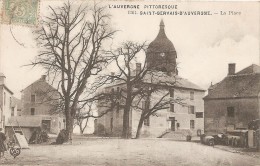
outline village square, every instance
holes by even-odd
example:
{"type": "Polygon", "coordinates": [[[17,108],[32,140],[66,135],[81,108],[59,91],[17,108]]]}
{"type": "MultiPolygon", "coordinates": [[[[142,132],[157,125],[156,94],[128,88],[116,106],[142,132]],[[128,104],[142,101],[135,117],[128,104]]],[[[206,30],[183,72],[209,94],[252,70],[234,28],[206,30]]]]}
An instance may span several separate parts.
{"type": "MultiPolygon", "coordinates": [[[[177,24],[168,17],[157,17],[150,23],[152,19],[134,18],[129,15],[129,22],[118,15],[118,10],[126,10],[114,8],[109,10],[110,6],[134,6],[139,4],[95,3],[82,3],[67,1],[62,3],[27,0],[21,1],[3,0],[0,34],[0,91],[0,165],[151,165],[211,165],[215,166],[222,165],[260,165],[259,147],[260,143],[259,125],[260,105],[260,65],[259,42],[259,29],[254,29],[255,17],[248,20],[239,15],[233,15],[244,25],[243,30],[234,30],[233,26],[227,31],[235,36],[219,35],[219,24],[212,23],[212,27],[218,26],[214,32],[216,37],[212,37],[213,31],[198,32],[208,44],[211,36],[215,44],[208,46],[196,38],[195,30],[183,28],[188,26],[177,24]],[[15,56],[19,54],[29,55],[25,58],[15,56]],[[245,57],[245,51],[251,58],[245,57]],[[190,33],[195,35],[188,39],[190,33]]],[[[199,15],[194,15],[186,21],[182,18],[176,21],[197,23],[199,15]]],[[[202,15],[204,21],[208,21],[210,16],[202,15]]],[[[200,24],[194,24],[194,29],[201,29],[200,24]]],[[[219,15],[214,17],[218,21],[222,19],[219,15]]],[[[233,19],[228,18],[222,22],[228,22],[233,19]]],[[[178,4],[178,9],[183,7],[178,4]]]]}

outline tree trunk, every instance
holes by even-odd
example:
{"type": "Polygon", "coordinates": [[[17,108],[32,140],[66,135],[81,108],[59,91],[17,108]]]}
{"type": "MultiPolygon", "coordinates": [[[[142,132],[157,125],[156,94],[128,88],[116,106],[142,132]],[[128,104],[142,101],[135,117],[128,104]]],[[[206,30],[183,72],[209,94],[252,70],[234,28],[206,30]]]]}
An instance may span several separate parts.
{"type": "Polygon", "coordinates": [[[80,133],[83,134],[84,134],[85,129],[86,129],[89,119],[89,118],[85,119],[82,119],[80,122],[80,133]],[[84,122],[84,120],[85,120],[85,121],[84,122]]]}
{"type": "Polygon", "coordinates": [[[66,142],[70,140],[72,140],[73,127],[74,121],[73,117],[71,116],[70,111],[66,111],[66,130],[68,134],[66,136],[65,142],[66,140],[66,142]]]}
{"type": "Polygon", "coordinates": [[[122,138],[123,138],[127,139],[128,138],[129,128],[129,113],[128,109],[126,109],[124,110],[123,119],[123,125],[122,138]]]}
{"type": "Polygon", "coordinates": [[[84,133],[83,129],[81,127],[80,132],[80,134],[83,135],[84,133]]]}
{"type": "Polygon", "coordinates": [[[143,113],[140,118],[138,126],[136,135],[136,139],[140,138],[142,126],[143,126],[144,118],[143,113]]]}
{"type": "Polygon", "coordinates": [[[82,126],[83,120],[81,120],[79,124],[80,132],[81,135],[83,135],[84,131],[82,126]]]}
{"type": "Polygon", "coordinates": [[[131,93],[128,92],[127,96],[126,103],[124,110],[123,119],[123,127],[122,138],[126,138],[125,139],[129,138],[129,116],[131,105],[131,97],[128,96],[131,96],[131,93]]]}

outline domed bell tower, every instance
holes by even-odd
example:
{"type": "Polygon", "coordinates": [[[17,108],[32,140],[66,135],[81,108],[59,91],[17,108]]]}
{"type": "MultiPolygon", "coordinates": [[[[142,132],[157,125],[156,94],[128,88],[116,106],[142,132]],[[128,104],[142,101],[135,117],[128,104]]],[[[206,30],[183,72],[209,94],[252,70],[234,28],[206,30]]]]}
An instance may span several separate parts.
{"type": "Polygon", "coordinates": [[[160,25],[160,29],[158,34],[154,41],[152,41],[149,45],[146,53],[147,57],[147,68],[151,70],[153,70],[165,72],[169,74],[178,74],[178,72],[176,66],[176,62],[177,54],[173,44],[167,37],[165,33],[165,26],[163,20],[161,20],[160,25]]]}

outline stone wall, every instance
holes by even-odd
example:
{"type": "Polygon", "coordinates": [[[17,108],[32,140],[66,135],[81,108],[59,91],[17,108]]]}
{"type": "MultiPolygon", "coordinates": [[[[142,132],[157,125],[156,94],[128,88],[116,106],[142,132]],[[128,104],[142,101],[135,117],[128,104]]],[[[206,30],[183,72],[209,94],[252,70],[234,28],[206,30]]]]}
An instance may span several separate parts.
{"type": "Polygon", "coordinates": [[[53,133],[58,134],[61,129],[64,129],[65,124],[64,120],[65,118],[60,112],[59,114],[55,113],[55,104],[58,104],[58,100],[59,96],[58,92],[46,82],[45,83],[45,78],[42,77],[41,79],[33,83],[22,91],[22,107],[21,116],[38,116],[42,117],[42,120],[45,120],[50,121],[50,132],[53,133]],[[32,95],[35,95],[35,101],[32,101],[32,95]],[[31,109],[34,108],[34,115],[32,115],[31,109]]]}
{"type": "Polygon", "coordinates": [[[236,130],[236,128],[247,128],[250,121],[259,118],[259,98],[247,98],[241,99],[235,99],[209,100],[205,100],[205,132],[208,133],[216,133],[225,132],[228,130],[232,130],[232,124],[236,130]],[[234,107],[234,117],[228,117],[227,112],[227,107],[234,107]]]}
{"type": "MultiPolygon", "coordinates": [[[[7,124],[8,120],[11,116],[12,108],[12,104],[13,100],[12,99],[13,95],[9,92],[11,91],[5,90],[7,89],[3,86],[0,86],[1,90],[0,88],[0,105],[2,106],[0,110],[0,128],[3,128],[4,130],[4,126],[7,124]]],[[[14,110],[14,117],[17,113],[17,108],[15,105],[14,110]]]]}

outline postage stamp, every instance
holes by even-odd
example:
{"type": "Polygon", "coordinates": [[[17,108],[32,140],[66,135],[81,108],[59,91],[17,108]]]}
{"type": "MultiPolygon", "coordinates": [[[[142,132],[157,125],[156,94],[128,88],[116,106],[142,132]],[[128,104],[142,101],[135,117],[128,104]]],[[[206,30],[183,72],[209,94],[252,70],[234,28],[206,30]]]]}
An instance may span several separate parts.
{"type": "Polygon", "coordinates": [[[33,26],[37,25],[38,21],[38,16],[39,4],[40,0],[4,0],[2,12],[2,23],[20,25],[24,25],[33,26]]]}

